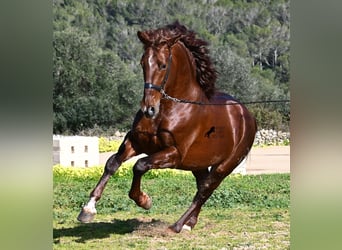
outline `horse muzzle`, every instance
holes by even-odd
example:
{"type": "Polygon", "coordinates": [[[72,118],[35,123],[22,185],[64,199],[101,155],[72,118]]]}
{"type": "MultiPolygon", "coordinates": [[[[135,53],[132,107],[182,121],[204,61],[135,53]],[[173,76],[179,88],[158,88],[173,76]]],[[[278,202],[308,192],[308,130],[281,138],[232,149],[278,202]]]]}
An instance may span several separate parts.
{"type": "Polygon", "coordinates": [[[141,109],[146,118],[152,118],[152,119],[156,117],[158,115],[159,111],[159,107],[157,106],[145,106],[143,105],[141,109]]]}
{"type": "Polygon", "coordinates": [[[152,118],[154,115],[155,117],[156,111],[154,107],[153,107],[148,107],[145,113],[145,116],[152,118]]]}
{"type": "Polygon", "coordinates": [[[155,98],[151,98],[151,96],[147,96],[142,100],[141,105],[141,110],[147,119],[148,118],[152,119],[154,118],[158,115],[160,108],[160,100],[159,100],[155,98]]]}
{"type": "Polygon", "coordinates": [[[141,109],[145,116],[145,117],[150,118],[154,118],[158,115],[159,111],[160,102],[161,94],[160,92],[162,88],[161,86],[155,85],[151,83],[145,83],[144,88],[144,97],[141,103],[141,109]]]}

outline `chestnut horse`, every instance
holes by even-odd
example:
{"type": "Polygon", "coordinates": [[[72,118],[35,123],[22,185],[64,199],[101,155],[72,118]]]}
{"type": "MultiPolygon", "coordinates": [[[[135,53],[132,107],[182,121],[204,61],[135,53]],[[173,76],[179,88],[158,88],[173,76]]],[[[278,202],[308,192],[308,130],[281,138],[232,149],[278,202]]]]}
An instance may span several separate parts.
{"type": "Polygon", "coordinates": [[[214,90],[217,74],[208,55],[207,43],[200,39],[196,38],[196,34],[177,22],[162,28],[136,33],[144,46],[144,51],[141,61],[144,77],[144,93],[141,103],[141,108],[136,115],[131,129],[127,134],[117,153],[111,156],[106,163],[102,177],[90,195],[90,200],[83,208],[77,219],[82,222],[90,222],[96,214],[95,204],[100,198],[107,182],[123,162],[134,156],[144,153],[148,156],[139,159],[134,165],[133,170],[134,175],[129,196],[139,206],[145,209],[150,209],[152,202],[151,198],[140,189],[141,177],[150,169],[158,169],[171,168],[192,171],[197,183],[197,192],[190,207],[175,224],[169,227],[173,232],[180,232],[183,228],[192,229],[196,224],[202,206],[220,184],[248,154],[252,146],[256,131],[256,123],[246,107],[229,95],[214,90]]]}

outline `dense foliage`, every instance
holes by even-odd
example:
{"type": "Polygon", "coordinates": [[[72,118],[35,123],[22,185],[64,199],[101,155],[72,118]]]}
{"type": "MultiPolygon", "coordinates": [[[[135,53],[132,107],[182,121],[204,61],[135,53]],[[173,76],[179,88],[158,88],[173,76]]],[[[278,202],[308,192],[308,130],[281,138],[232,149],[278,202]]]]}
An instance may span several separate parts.
{"type": "MultiPolygon", "coordinates": [[[[137,0],[98,0],[94,1],[84,0],[75,1],[65,0],[53,0],[54,19],[53,24],[53,59],[54,63],[53,76],[53,112],[54,116],[53,133],[76,133],[97,126],[104,130],[110,128],[125,129],[129,127],[138,108],[142,92],[143,75],[139,63],[142,52],[142,46],[136,35],[136,31],[160,27],[177,20],[198,33],[198,36],[210,42],[211,55],[219,74],[217,87],[244,102],[275,99],[289,99],[289,0],[264,0],[260,1],[230,0],[213,0],[191,1],[165,0],[157,1],[137,0]]],[[[274,104],[250,105],[249,107],[256,117],[260,128],[288,129],[289,115],[289,103],[274,104]]]]}

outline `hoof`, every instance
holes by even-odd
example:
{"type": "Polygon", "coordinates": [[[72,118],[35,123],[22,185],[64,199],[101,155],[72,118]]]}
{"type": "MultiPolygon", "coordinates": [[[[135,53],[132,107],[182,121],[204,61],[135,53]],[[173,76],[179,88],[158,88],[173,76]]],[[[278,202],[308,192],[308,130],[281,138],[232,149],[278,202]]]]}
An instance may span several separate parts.
{"type": "Polygon", "coordinates": [[[189,232],[193,229],[191,227],[185,224],[185,226],[184,224],[181,231],[185,230],[183,231],[189,231],[189,232]]]}
{"type": "Polygon", "coordinates": [[[146,194],[146,199],[141,205],[141,207],[145,209],[145,210],[149,210],[152,206],[152,199],[147,195],[146,194]]]}
{"type": "Polygon", "coordinates": [[[175,224],[173,225],[168,227],[168,231],[175,233],[180,233],[182,229],[182,228],[177,227],[175,224]]]}
{"type": "Polygon", "coordinates": [[[77,220],[83,223],[88,223],[92,221],[93,221],[94,218],[96,214],[97,213],[91,212],[88,210],[84,208],[83,208],[77,218],[77,220]]]}

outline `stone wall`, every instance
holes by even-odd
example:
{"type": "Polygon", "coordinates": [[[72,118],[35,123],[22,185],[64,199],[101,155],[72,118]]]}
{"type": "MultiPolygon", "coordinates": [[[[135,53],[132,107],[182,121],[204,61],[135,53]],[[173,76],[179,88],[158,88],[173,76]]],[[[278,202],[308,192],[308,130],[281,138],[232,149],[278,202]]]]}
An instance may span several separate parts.
{"type": "MultiPolygon", "coordinates": [[[[254,145],[289,145],[290,143],[290,132],[276,131],[277,130],[267,129],[262,129],[258,131],[257,131],[254,143],[254,145]]],[[[110,137],[108,137],[108,139],[113,140],[123,140],[123,139],[127,132],[124,132],[116,131],[114,135],[110,137]]]]}
{"type": "MultiPolygon", "coordinates": [[[[276,131],[277,130],[267,129],[262,129],[258,131],[257,130],[256,136],[254,141],[254,145],[257,146],[266,145],[270,146],[277,145],[289,145],[290,143],[290,132],[276,131]]],[[[110,137],[107,138],[110,140],[123,140],[123,139],[127,132],[124,132],[116,131],[114,135],[110,137]]]]}
{"type": "Polygon", "coordinates": [[[260,129],[262,130],[257,131],[256,136],[254,141],[254,145],[258,146],[263,145],[269,145],[267,146],[276,145],[289,145],[290,143],[290,132],[286,132],[273,130],[272,129],[268,130],[264,129],[260,129]]]}

